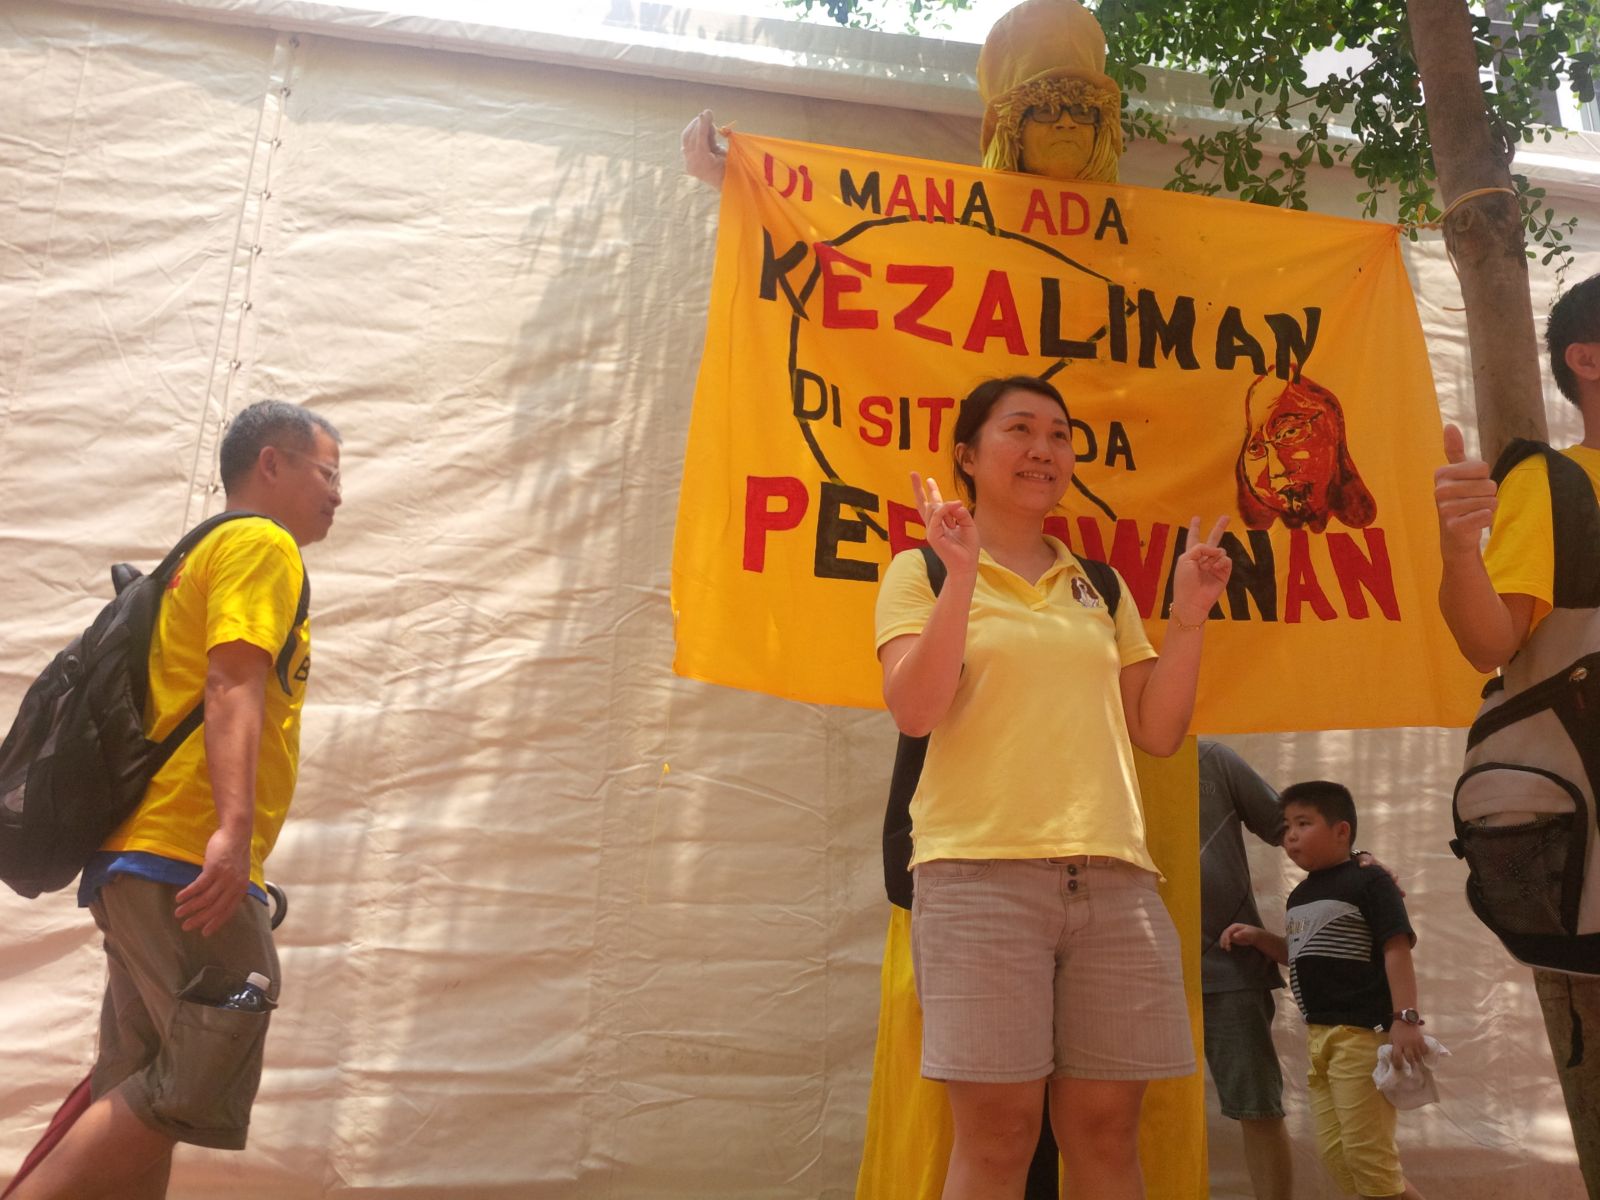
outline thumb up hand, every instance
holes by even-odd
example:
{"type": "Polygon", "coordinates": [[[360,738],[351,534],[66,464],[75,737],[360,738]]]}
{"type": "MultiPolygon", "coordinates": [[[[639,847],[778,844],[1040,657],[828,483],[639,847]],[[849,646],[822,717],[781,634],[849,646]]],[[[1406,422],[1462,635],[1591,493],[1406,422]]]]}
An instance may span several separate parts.
{"type": "Polygon", "coordinates": [[[1467,457],[1462,433],[1454,424],[1444,426],[1444,446],[1447,463],[1436,470],[1434,494],[1439,523],[1441,552],[1447,554],[1478,553],[1483,532],[1491,526],[1497,502],[1497,488],[1487,463],[1467,457]]]}

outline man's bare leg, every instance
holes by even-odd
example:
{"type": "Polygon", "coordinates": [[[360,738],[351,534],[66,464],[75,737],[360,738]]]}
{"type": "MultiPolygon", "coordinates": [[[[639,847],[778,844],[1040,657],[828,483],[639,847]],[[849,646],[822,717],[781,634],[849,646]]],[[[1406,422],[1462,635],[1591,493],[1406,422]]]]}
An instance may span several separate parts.
{"type": "Polygon", "coordinates": [[[165,1200],[170,1176],[172,1161],[172,1154],[170,1149],[150,1169],[143,1178],[135,1183],[126,1193],[128,1200],[165,1200]]]}
{"type": "Polygon", "coordinates": [[[1244,1157],[1256,1200],[1291,1200],[1293,1192],[1292,1152],[1285,1119],[1281,1117],[1241,1119],[1239,1123],[1243,1140],[1244,1157]]]}
{"type": "Polygon", "coordinates": [[[91,1105],[34,1171],[17,1188],[9,1200],[79,1200],[101,1196],[132,1197],[142,1200],[163,1200],[174,1141],[146,1125],[127,1104],[119,1087],[91,1105]]]}

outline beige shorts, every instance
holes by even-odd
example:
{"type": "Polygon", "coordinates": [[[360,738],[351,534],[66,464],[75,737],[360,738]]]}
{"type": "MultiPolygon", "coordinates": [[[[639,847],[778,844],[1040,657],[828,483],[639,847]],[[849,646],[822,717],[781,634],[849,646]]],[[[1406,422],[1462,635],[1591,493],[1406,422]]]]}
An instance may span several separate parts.
{"type": "Polygon", "coordinates": [[[259,1082],[269,1014],[217,1007],[256,971],[274,981],[269,994],[276,1000],[279,971],[266,906],[246,896],[231,919],[210,937],[182,930],[173,914],[178,887],[121,874],[107,881],[90,908],[104,935],[110,971],[102,1009],[98,1055],[90,1080],[95,1100],[118,1087],[129,1106],[144,1123],[178,1141],[222,1150],[245,1147],[250,1113],[259,1082]]]}
{"type": "Polygon", "coordinates": [[[1176,931],[1161,899],[1154,874],[1118,860],[1079,857],[1059,860],[941,860],[917,865],[911,927],[914,970],[923,1016],[923,1076],[944,1081],[1019,1082],[1058,1076],[1110,1080],[1141,1080],[1189,1075],[1196,1070],[1176,931]]]}

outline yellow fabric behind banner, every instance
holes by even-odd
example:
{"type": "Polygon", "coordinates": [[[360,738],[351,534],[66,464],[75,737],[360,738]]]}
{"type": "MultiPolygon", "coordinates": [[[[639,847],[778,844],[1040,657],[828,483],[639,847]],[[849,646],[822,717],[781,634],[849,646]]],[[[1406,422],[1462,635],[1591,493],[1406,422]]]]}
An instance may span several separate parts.
{"type": "Polygon", "coordinates": [[[1171,561],[1182,551],[1190,516],[1232,515],[1226,542],[1236,566],[1209,639],[1194,727],[1214,733],[1467,723],[1478,686],[1436,613],[1438,562],[1431,496],[1431,467],[1442,461],[1440,417],[1396,227],[1116,185],[1075,183],[735,134],[731,140],[706,341],[691,426],[672,573],[680,674],[819,703],[879,705],[870,614],[882,565],[921,538],[907,473],[929,472],[950,490],[949,439],[959,399],[981,378],[1016,373],[1051,376],[1071,406],[1080,466],[1052,529],[1076,550],[1117,566],[1159,649],[1171,561]],[[1380,663],[1388,686],[1369,686],[1380,663]]]}

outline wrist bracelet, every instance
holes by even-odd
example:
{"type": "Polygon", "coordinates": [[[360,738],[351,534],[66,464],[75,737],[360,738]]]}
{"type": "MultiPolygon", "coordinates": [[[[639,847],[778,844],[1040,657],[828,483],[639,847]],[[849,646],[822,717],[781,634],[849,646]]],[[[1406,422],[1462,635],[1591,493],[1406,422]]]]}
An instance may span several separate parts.
{"type": "Polygon", "coordinates": [[[1177,614],[1175,610],[1171,613],[1171,621],[1178,629],[1186,631],[1198,631],[1203,629],[1206,622],[1206,618],[1202,618],[1200,622],[1192,624],[1184,622],[1177,614]]]}

